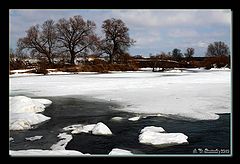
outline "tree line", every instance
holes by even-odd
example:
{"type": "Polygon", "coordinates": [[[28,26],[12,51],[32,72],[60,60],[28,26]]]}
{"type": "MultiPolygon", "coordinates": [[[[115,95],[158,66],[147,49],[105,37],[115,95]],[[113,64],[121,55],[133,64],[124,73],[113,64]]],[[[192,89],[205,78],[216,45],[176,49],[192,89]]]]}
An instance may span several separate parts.
{"type": "Polygon", "coordinates": [[[30,27],[26,32],[26,36],[18,39],[17,46],[17,51],[20,52],[24,51],[29,52],[32,56],[36,56],[41,59],[46,59],[49,64],[54,64],[54,59],[57,57],[70,57],[70,64],[74,65],[74,62],[77,56],[85,57],[89,54],[95,54],[99,55],[106,54],[109,56],[109,63],[113,63],[114,59],[123,54],[127,51],[130,46],[134,45],[135,41],[129,37],[128,28],[122,20],[113,18],[105,20],[102,25],[102,30],[104,34],[103,38],[97,36],[96,31],[95,33],[96,27],[95,21],[85,20],[79,15],[68,18],[70,19],[61,18],[56,23],[52,20],[47,20],[41,25],[38,24],[30,27]]]}
{"type": "MultiPolygon", "coordinates": [[[[77,57],[82,57],[85,61],[88,56],[93,54],[98,57],[105,55],[108,57],[108,64],[112,64],[118,61],[122,61],[124,63],[128,63],[129,60],[133,61],[138,56],[132,56],[127,53],[128,49],[133,46],[136,41],[129,36],[129,29],[122,20],[113,18],[104,20],[101,27],[102,31],[104,35],[99,37],[96,33],[96,25],[94,21],[88,20],[84,20],[79,14],[68,19],[62,18],[55,22],[54,20],[48,19],[40,25],[38,24],[30,27],[26,32],[25,37],[19,38],[17,42],[17,47],[16,51],[10,50],[10,68],[18,68],[18,64],[21,65],[21,61],[26,57],[24,54],[29,54],[33,57],[39,59],[46,65],[55,65],[55,59],[62,59],[65,64],[67,60],[71,65],[75,65],[75,61],[77,57]],[[13,58],[17,56],[17,61],[13,58]]],[[[209,44],[205,56],[209,57],[208,65],[212,65],[216,62],[221,62],[225,64],[227,60],[226,57],[230,57],[230,51],[228,45],[221,41],[217,41],[209,44]],[[210,58],[214,56],[214,59],[210,58]]],[[[183,54],[179,48],[175,48],[170,52],[166,53],[164,52],[154,55],[150,55],[150,58],[156,61],[161,60],[173,60],[178,62],[187,61],[191,61],[195,53],[195,49],[189,46],[183,54]]],[[[96,60],[94,63],[102,63],[96,60]]]]}

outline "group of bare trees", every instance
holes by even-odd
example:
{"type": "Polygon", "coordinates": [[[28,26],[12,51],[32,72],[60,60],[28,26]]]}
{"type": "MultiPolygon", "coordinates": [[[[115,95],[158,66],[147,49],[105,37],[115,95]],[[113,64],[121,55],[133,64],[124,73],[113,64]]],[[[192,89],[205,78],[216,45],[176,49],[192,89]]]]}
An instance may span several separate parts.
{"type": "Polygon", "coordinates": [[[113,63],[116,58],[122,54],[126,53],[129,47],[133,45],[135,41],[129,37],[129,30],[123,21],[119,19],[114,19],[114,18],[105,20],[102,25],[102,30],[104,34],[103,38],[98,36],[95,32],[96,28],[96,24],[92,21],[88,20],[85,21],[80,15],[77,15],[69,18],[69,19],[62,18],[55,22],[53,20],[49,20],[45,21],[42,25],[36,25],[29,28],[26,32],[26,36],[19,39],[17,43],[17,47],[19,51],[26,51],[39,58],[46,59],[49,64],[54,64],[54,59],[62,55],[68,56],[66,57],[70,59],[70,64],[75,64],[74,61],[77,56],[85,57],[90,54],[105,54],[109,55],[109,62],[113,63]]]}

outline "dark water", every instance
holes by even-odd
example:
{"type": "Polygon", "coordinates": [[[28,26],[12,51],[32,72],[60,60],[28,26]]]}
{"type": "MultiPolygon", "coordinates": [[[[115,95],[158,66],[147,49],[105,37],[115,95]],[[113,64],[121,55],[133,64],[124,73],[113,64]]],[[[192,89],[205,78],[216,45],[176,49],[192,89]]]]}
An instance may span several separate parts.
{"type": "Polygon", "coordinates": [[[136,114],[114,110],[114,108],[121,108],[121,105],[116,103],[102,101],[95,99],[78,96],[60,97],[44,97],[54,102],[43,112],[43,114],[52,118],[50,120],[32,129],[23,131],[10,131],[10,135],[15,140],[10,142],[10,150],[35,149],[50,149],[51,146],[59,141],[57,137],[58,134],[63,132],[62,128],[74,124],[90,124],[102,122],[110,128],[113,134],[112,136],[99,136],[83,133],[73,135],[73,138],[66,147],[67,150],[77,150],[83,153],[98,154],[107,154],[114,148],[119,148],[129,150],[135,154],[147,155],[150,154],[154,155],[163,154],[182,154],[186,155],[193,154],[196,149],[198,153],[203,149],[223,151],[220,155],[230,154],[230,114],[221,114],[218,120],[201,121],[191,120],[184,120],[176,118],[171,118],[151,116],[137,120],[139,121],[129,121],[128,118],[136,116],[136,114]],[[188,140],[189,144],[185,145],[180,145],[163,148],[159,148],[148,145],[140,144],[138,140],[139,133],[145,126],[161,126],[168,132],[175,132],[183,133],[188,136],[188,140]],[[31,137],[38,135],[43,136],[41,140],[29,141],[25,140],[26,137],[31,137]],[[111,118],[116,116],[125,118],[120,121],[112,121],[111,118]]]}

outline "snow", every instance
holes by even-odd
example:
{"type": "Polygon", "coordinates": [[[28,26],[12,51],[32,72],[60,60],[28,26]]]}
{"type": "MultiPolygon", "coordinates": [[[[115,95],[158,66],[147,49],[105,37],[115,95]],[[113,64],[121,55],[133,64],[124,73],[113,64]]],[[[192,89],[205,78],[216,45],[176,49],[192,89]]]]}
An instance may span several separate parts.
{"type": "Polygon", "coordinates": [[[230,71],[230,69],[226,67],[222,67],[224,68],[212,68],[209,70],[220,71],[230,71]]]}
{"type": "Polygon", "coordinates": [[[10,78],[17,77],[24,77],[37,76],[41,76],[41,74],[29,73],[17,73],[9,75],[10,78]]]}
{"type": "Polygon", "coordinates": [[[129,118],[128,120],[132,121],[136,121],[140,119],[140,116],[136,116],[136,117],[129,118]]]}
{"type": "Polygon", "coordinates": [[[9,141],[14,141],[14,139],[15,138],[11,137],[10,136],[9,141]]]}
{"type": "Polygon", "coordinates": [[[10,150],[10,155],[15,156],[67,156],[65,155],[69,156],[73,156],[85,155],[87,154],[84,154],[78,151],[72,150],[49,150],[33,149],[30,149],[26,150],[21,150],[13,151],[15,150],[10,150]]]}
{"type": "Polygon", "coordinates": [[[96,135],[112,135],[112,132],[111,131],[104,123],[100,122],[96,124],[93,124],[85,125],[79,124],[71,125],[63,128],[64,131],[71,131],[72,134],[86,133],[90,133],[96,135]]]}
{"type": "Polygon", "coordinates": [[[14,96],[16,97],[11,97],[9,98],[10,110],[10,130],[21,130],[28,129],[32,128],[32,125],[35,125],[48,120],[51,118],[46,116],[45,116],[42,114],[41,114],[37,112],[42,112],[44,111],[46,106],[44,105],[48,105],[52,103],[50,100],[44,99],[32,99],[28,97],[24,96],[14,96]]]}
{"type": "Polygon", "coordinates": [[[13,73],[17,73],[15,74],[28,72],[34,70],[36,69],[20,69],[18,70],[12,70],[9,72],[13,73]]]}
{"type": "Polygon", "coordinates": [[[108,101],[113,101],[121,103],[123,107],[118,109],[124,111],[145,114],[161,114],[167,116],[175,115],[181,118],[204,120],[214,120],[219,118],[218,113],[231,113],[231,71],[229,70],[219,71],[194,68],[195,69],[186,69],[182,72],[153,72],[149,71],[131,72],[115,72],[107,74],[84,74],[62,75],[32,76],[26,77],[10,78],[10,93],[26,92],[38,96],[52,96],[75,95],[83,95],[108,101]]]}
{"type": "Polygon", "coordinates": [[[100,122],[96,124],[92,130],[92,134],[97,135],[112,135],[112,132],[111,131],[104,123],[100,122]]]}
{"type": "Polygon", "coordinates": [[[144,128],[143,128],[140,133],[143,133],[149,131],[153,132],[157,132],[162,133],[160,132],[165,132],[165,131],[162,127],[148,126],[144,128]]]}
{"type": "Polygon", "coordinates": [[[68,131],[75,130],[81,128],[81,130],[83,125],[81,124],[73,124],[75,125],[70,125],[66,127],[63,128],[64,131],[68,131]]]}
{"type": "Polygon", "coordinates": [[[179,73],[183,72],[183,70],[177,69],[171,69],[173,70],[168,70],[163,72],[174,73],[179,73]]]}
{"type": "Polygon", "coordinates": [[[67,72],[63,72],[60,71],[56,72],[49,72],[48,75],[68,75],[73,73],[67,72]]]}
{"type": "MultiPolygon", "coordinates": [[[[96,125],[97,124],[91,124],[83,126],[81,130],[80,129],[78,133],[81,132],[86,133],[90,133],[96,125]]],[[[75,130],[71,132],[74,134],[75,132],[76,134],[76,130],[75,130]]]]}
{"type": "Polygon", "coordinates": [[[146,131],[139,135],[139,142],[144,144],[157,146],[160,147],[170,146],[175,145],[182,144],[186,144],[188,143],[187,139],[188,137],[182,133],[163,133],[148,131],[146,131]]]}
{"type": "Polygon", "coordinates": [[[27,140],[32,141],[41,139],[43,136],[36,136],[32,137],[24,138],[27,140]]]}
{"type": "Polygon", "coordinates": [[[43,112],[45,107],[43,104],[33,99],[29,98],[25,96],[16,96],[14,97],[10,97],[10,112],[15,113],[30,113],[43,112]]]}
{"type": "Polygon", "coordinates": [[[140,133],[141,133],[139,136],[139,142],[143,144],[152,145],[159,147],[163,147],[175,145],[182,144],[186,144],[188,143],[187,138],[188,140],[188,137],[182,133],[165,133],[165,131],[162,127],[148,126],[144,128],[143,128],[140,133]]]}
{"type": "Polygon", "coordinates": [[[44,114],[28,113],[10,113],[10,122],[9,129],[12,130],[20,130],[31,129],[33,124],[34,125],[41,123],[50,119],[51,118],[43,115],[44,114]]]}
{"type": "Polygon", "coordinates": [[[35,101],[41,103],[45,105],[49,105],[52,104],[52,101],[47,99],[32,99],[35,101]]]}
{"type": "Polygon", "coordinates": [[[90,125],[86,125],[79,128],[74,129],[71,133],[73,134],[84,133],[90,133],[92,130],[96,125],[97,124],[88,124],[90,125]]]}
{"type": "Polygon", "coordinates": [[[119,117],[117,116],[110,119],[113,121],[119,121],[123,120],[123,117],[119,117]]]}
{"type": "Polygon", "coordinates": [[[131,152],[131,151],[126,150],[117,148],[113,148],[109,154],[110,155],[133,155],[131,152]]]}
{"type": "Polygon", "coordinates": [[[65,150],[66,145],[67,147],[68,141],[69,143],[72,139],[72,135],[65,133],[60,133],[58,136],[58,138],[62,139],[61,140],[55,144],[51,146],[51,149],[54,150],[65,150]]]}

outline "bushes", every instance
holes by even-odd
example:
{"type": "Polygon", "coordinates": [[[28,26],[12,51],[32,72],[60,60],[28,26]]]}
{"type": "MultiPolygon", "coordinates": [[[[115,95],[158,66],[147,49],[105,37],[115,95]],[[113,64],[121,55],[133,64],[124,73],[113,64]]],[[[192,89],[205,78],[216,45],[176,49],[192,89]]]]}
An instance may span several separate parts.
{"type": "Polygon", "coordinates": [[[15,60],[11,60],[9,64],[10,64],[10,70],[22,69],[26,69],[27,67],[26,63],[22,60],[17,59],[15,60]]]}
{"type": "Polygon", "coordinates": [[[206,67],[204,68],[209,69],[215,67],[219,68],[224,67],[227,65],[229,66],[230,65],[229,58],[230,57],[224,56],[218,56],[216,57],[210,57],[206,58],[203,62],[203,67],[206,67]]]}
{"type": "Polygon", "coordinates": [[[68,72],[91,72],[108,73],[110,71],[137,71],[138,69],[137,65],[129,64],[97,64],[95,65],[87,65],[75,66],[71,66],[60,68],[58,68],[59,71],[68,72]]]}

